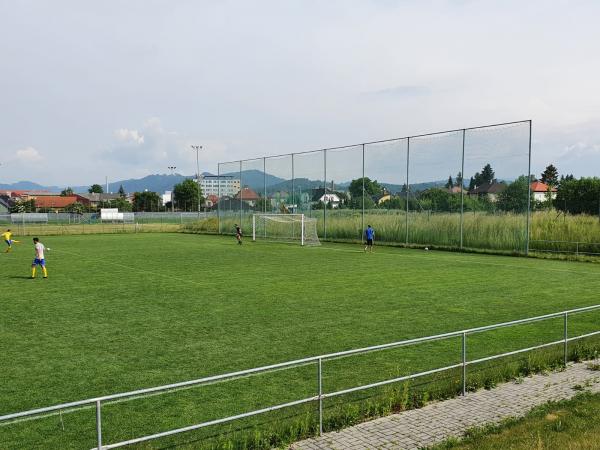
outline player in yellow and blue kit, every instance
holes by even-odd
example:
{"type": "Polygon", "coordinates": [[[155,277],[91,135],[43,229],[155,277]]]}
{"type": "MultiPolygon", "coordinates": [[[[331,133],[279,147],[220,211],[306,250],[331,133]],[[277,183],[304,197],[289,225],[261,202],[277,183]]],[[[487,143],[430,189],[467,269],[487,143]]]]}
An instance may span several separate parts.
{"type": "Polygon", "coordinates": [[[35,250],[35,257],[32,263],[31,276],[32,280],[35,278],[36,268],[38,265],[41,267],[43,274],[43,278],[48,278],[48,275],[45,263],[44,254],[45,246],[41,243],[37,237],[33,238],[35,250]]]}
{"type": "Polygon", "coordinates": [[[12,244],[15,243],[19,243],[19,241],[15,240],[12,239],[12,233],[10,229],[7,229],[7,231],[3,233],[2,232],[2,237],[7,245],[8,245],[8,247],[5,252],[6,253],[10,252],[12,249],[12,244]]]}

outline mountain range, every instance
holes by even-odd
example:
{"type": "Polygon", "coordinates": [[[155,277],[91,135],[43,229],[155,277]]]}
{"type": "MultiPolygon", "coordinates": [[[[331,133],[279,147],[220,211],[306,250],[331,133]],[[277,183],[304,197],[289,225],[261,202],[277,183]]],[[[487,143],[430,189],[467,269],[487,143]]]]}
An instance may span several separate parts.
{"type": "MultiPolygon", "coordinates": [[[[126,192],[141,192],[145,190],[161,193],[172,189],[174,185],[193,177],[179,174],[154,174],[138,179],[128,179],[110,182],[108,186],[108,192],[118,192],[121,185],[126,192]]],[[[242,185],[261,193],[265,185],[270,192],[285,191],[292,191],[292,181],[268,174],[265,176],[261,170],[246,170],[241,173],[242,185]]],[[[12,184],[0,184],[0,189],[15,190],[46,190],[57,194],[68,186],[45,186],[29,181],[20,181],[12,184]]],[[[307,190],[323,186],[322,181],[305,178],[296,178],[293,183],[296,190],[307,190]]],[[[442,180],[423,183],[411,184],[411,190],[417,191],[435,187],[443,187],[446,182],[442,180]]],[[[392,193],[399,192],[402,188],[402,184],[379,183],[392,193]]],[[[346,190],[351,181],[346,181],[334,184],[334,190],[346,190]]],[[[77,193],[87,193],[89,186],[69,186],[77,193]]],[[[239,179],[240,172],[232,172],[221,175],[239,179]]],[[[203,176],[213,176],[215,175],[204,171],[203,176]]],[[[101,184],[104,189],[105,185],[101,184]]]]}

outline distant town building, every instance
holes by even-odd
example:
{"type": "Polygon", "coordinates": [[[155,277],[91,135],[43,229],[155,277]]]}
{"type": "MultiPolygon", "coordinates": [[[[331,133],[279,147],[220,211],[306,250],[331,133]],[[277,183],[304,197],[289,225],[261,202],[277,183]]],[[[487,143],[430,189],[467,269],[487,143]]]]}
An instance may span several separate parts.
{"type": "Polygon", "coordinates": [[[341,201],[339,194],[331,189],[327,188],[326,189],[322,188],[317,188],[312,190],[312,202],[321,202],[324,204],[329,205],[333,208],[337,208],[341,201]]]}
{"type": "Polygon", "coordinates": [[[82,193],[80,194],[74,194],[81,198],[79,201],[84,204],[88,204],[93,207],[96,207],[102,203],[112,201],[121,198],[121,195],[117,193],[116,194],[102,193],[82,193]],[[83,202],[82,199],[86,199],[83,202]]]}
{"type": "Polygon", "coordinates": [[[10,207],[9,197],[7,196],[0,195],[0,214],[3,214],[8,212],[10,207]]]}
{"type": "Polygon", "coordinates": [[[168,203],[172,201],[172,191],[165,191],[162,195],[161,197],[162,201],[162,206],[164,206],[168,203]]]}
{"type": "Polygon", "coordinates": [[[547,200],[550,193],[550,199],[555,199],[557,194],[557,188],[550,186],[542,182],[538,181],[531,182],[531,191],[533,195],[534,200],[542,202],[547,200]]]}
{"type": "Polygon", "coordinates": [[[218,176],[206,175],[201,178],[200,183],[203,196],[206,197],[210,195],[221,196],[235,196],[240,190],[241,185],[240,180],[224,176],[218,176]]]}
{"type": "Polygon", "coordinates": [[[45,195],[41,196],[37,196],[34,201],[36,210],[42,209],[48,211],[61,211],[73,204],[79,202],[81,203],[81,198],[77,195],[68,196],[50,195],[45,195]]]}
{"type": "Polygon", "coordinates": [[[493,179],[492,183],[485,183],[481,185],[476,187],[468,192],[468,195],[472,197],[487,198],[491,202],[496,202],[500,193],[505,190],[507,186],[504,182],[500,182],[500,183],[493,179]]]}
{"type": "Polygon", "coordinates": [[[252,207],[256,205],[256,203],[260,197],[255,191],[246,186],[244,188],[238,191],[234,198],[237,200],[241,200],[247,204],[252,207]]]}

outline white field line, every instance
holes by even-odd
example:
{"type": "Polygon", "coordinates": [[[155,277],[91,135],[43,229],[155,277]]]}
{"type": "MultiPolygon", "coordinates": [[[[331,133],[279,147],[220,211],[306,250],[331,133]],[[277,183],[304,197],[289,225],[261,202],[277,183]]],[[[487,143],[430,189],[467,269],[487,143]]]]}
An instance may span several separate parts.
{"type": "MultiPolygon", "coordinates": [[[[549,268],[545,267],[532,265],[527,267],[500,263],[496,263],[480,261],[475,261],[457,258],[452,258],[436,262],[443,263],[449,261],[472,265],[478,264],[483,265],[502,267],[519,270],[527,270],[550,271],[557,272],[578,274],[598,276],[600,272],[597,273],[584,271],[577,271],[566,269],[549,268]]],[[[413,258],[422,259],[424,258],[432,260],[436,257],[430,253],[428,256],[424,255],[400,254],[396,255],[389,252],[383,252],[375,250],[374,253],[381,255],[389,256],[395,258],[413,258]]],[[[318,247],[310,247],[315,249],[350,253],[366,253],[362,250],[351,250],[320,246],[318,247]]],[[[478,255],[469,255],[464,257],[477,256],[478,255]]]]}

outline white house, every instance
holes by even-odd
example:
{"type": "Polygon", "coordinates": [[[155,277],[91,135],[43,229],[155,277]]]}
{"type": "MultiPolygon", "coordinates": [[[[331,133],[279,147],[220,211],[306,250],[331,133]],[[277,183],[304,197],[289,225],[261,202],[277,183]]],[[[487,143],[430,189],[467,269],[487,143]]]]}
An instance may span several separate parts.
{"type": "Polygon", "coordinates": [[[328,188],[326,189],[321,188],[313,189],[313,193],[312,200],[314,202],[321,202],[326,205],[330,204],[332,208],[337,208],[341,201],[340,197],[333,191],[328,188]]]}
{"type": "Polygon", "coordinates": [[[548,194],[550,194],[550,197],[553,201],[556,197],[557,193],[557,189],[539,181],[535,181],[531,183],[531,191],[533,195],[534,200],[542,202],[546,201],[548,198],[548,194]]]}

